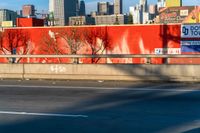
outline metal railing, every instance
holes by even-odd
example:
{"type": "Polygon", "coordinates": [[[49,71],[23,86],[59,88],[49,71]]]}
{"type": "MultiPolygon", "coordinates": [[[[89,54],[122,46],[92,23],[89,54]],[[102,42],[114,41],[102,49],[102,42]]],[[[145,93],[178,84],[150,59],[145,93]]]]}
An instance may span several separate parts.
{"type": "Polygon", "coordinates": [[[190,55],[188,54],[186,55],[187,54],[182,55],[184,54],[178,55],[172,55],[168,54],[162,55],[144,54],[108,54],[94,55],[90,55],[85,54],[81,55],[0,55],[0,58],[200,58],[200,54],[194,54],[190,55]]]}
{"type": "Polygon", "coordinates": [[[64,55],[0,55],[0,58],[7,58],[11,59],[11,62],[17,58],[70,58],[74,59],[74,62],[72,63],[76,63],[79,64],[79,59],[84,58],[94,58],[98,59],[103,58],[109,59],[120,58],[146,58],[147,60],[146,64],[151,64],[151,58],[160,58],[165,59],[164,63],[167,64],[168,64],[168,59],[171,58],[200,58],[200,54],[190,54],[192,55],[186,54],[180,54],[182,55],[174,54],[164,54],[160,55],[148,54],[109,54],[91,55],[87,54],[79,55],[71,55],[68,54],[64,55]]]}

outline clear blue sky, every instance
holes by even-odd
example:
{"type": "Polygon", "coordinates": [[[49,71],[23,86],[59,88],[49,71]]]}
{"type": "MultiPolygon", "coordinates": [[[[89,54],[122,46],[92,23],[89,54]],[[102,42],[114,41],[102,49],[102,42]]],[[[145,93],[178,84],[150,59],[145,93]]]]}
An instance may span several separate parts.
{"type": "MultiPolygon", "coordinates": [[[[20,10],[22,7],[22,5],[27,4],[34,4],[39,11],[44,10],[48,11],[48,0],[0,0],[0,8],[3,8],[15,10],[20,10]]],[[[87,8],[86,6],[87,12],[88,12],[96,10],[96,3],[99,1],[106,1],[113,2],[113,0],[85,0],[86,4],[87,8]]],[[[124,8],[124,12],[128,12],[129,6],[135,5],[135,4],[139,3],[139,0],[123,0],[124,8]]],[[[183,5],[200,5],[200,0],[183,0],[183,5]]],[[[148,0],[148,3],[155,3],[158,1],[156,0],[148,0]]]]}

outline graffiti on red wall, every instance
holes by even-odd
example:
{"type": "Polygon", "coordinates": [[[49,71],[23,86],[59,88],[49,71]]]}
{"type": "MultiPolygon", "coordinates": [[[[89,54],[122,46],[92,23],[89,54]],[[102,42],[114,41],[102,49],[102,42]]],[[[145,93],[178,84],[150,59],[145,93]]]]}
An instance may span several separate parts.
{"type": "MultiPolygon", "coordinates": [[[[0,48],[1,54],[32,54],[37,55],[44,54],[42,55],[51,54],[57,55],[72,54],[90,54],[94,55],[99,54],[158,54],[156,51],[159,49],[168,49],[173,54],[182,54],[180,53],[175,53],[175,51],[179,51],[180,47],[180,33],[181,25],[177,24],[178,25],[148,25],[126,26],[113,26],[73,27],[33,28],[20,28],[6,29],[0,33],[0,48]]],[[[144,64],[149,62],[146,58],[124,59],[106,59],[100,58],[90,59],[82,58],[84,59],[79,59],[79,63],[129,63],[144,64]]],[[[76,59],[56,58],[26,58],[22,59],[17,59],[13,62],[18,63],[73,63],[77,61],[76,59]]],[[[162,64],[164,59],[153,58],[151,60],[151,64],[162,64]]],[[[170,59],[171,63],[178,63],[178,59],[170,59]]],[[[5,59],[1,59],[1,62],[8,62],[9,60],[5,59]]]]}

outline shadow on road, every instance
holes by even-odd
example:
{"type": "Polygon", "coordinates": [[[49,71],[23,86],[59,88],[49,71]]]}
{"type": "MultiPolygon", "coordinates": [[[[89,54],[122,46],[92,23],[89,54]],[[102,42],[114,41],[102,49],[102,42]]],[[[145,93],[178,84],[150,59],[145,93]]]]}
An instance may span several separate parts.
{"type": "MultiPolygon", "coordinates": [[[[0,123],[0,133],[7,133],[15,132],[24,133],[42,133],[46,132],[61,133],[71,132],[76,133],[108,133],[112,132],[123,133],[129,133],[133,132],[142,133],[153,133],[157,132],[160,133],[168,131],[174,132],[175,131],[185,131],[183,132],[191,131],[194,133],[198,133],[200,128],[199,122],[200,118],[200,107],[198,106],[200,103],[200,92],[186,91],[176,91],[164,90],[167,89],[187,89],[194,85],[178,84],[162,84],[164,85],[152,86],[152,89],[164,89],[159,91],[151,90],[151,86],[146,86],[146,92],[144,86],[129,86],[132,90],[128,89],[120,90],[119,89],[113,90],[84,90],[80,91],[75,89],[70,91],[66,90],[65,92],[59,92],[59,89],[49,90],[48,98],[42,94],[36,95],[35,98],[39,101],[36,104],[46,107],[48,112],[48,105],[42,104],[48,101],[50,103],[54,104],[62,104],[62,108],[56,108],[57,105],[51,113],[73,114],[81,114],[89,116],[86,118],[59,117],[33,116],[0,115],[2,119],[10,119],[17,118],[8,124],[0,123]],[[63,101],[74,103],[69,106],[65,106],[66,103],[63,103],[63,101]],[[57,99],[49,99],[55,95],[58,95],[57,99]],[[134,87],[138,90],[134,91],[134,87]],[[68,97],[73,94],[70,98],[68,97]],[[139,90],[140,88],[144,90],[139,90]]],[[[30,99],[25,99],[24,105],[28,103],[30,99]]]]}

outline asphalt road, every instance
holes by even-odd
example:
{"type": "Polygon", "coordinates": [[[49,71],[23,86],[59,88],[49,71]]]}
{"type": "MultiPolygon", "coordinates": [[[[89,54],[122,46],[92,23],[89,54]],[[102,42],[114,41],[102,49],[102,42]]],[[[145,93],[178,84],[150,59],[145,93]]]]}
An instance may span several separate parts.
{"type": "Polygon", "coordinates": [[[200,84],[196,83],[139,83],[127,82],[81,81],[19,81],[12,80],[8,81],[0,81],[0,133],[200,133],[200,84]]]}

